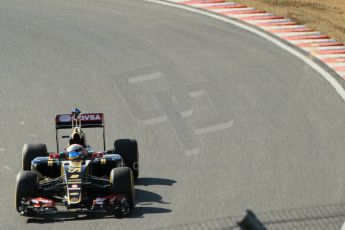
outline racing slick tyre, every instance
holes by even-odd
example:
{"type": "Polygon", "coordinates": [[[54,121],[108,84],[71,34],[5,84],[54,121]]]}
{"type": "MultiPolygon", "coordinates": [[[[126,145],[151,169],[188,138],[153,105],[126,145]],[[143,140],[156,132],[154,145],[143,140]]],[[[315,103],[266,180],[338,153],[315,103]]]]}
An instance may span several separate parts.
{"type": "Polygon", "coordinates": [[[132,170],[128,167],[119,167],[117,168],[113,168],[110,174],[110,180],[112,193],[117,194],[122,194],[126,196],[127,197],[130,209],[131,210],[134,208],[135,204],[135,195],[134,180],[132,170]]]}
{"type": "Polygon", "coordinates": [[[115,153],[119,154],[123,159],[125,165],[130,168],[133,172],[134,178],[134,180],[137,180],[139,175],[139,157],[138,144],[136,140],[132,139],[119,139],[114,142],[115,153]]]}
{"type": "Polygon", "coordinates": [[[16,193],[15,195],[16,209],[19,213],[21,211],[20,209],[21,203],[21,199],[25,198],[32,197],[32,198],[37,197],[38,189],[38,181],[39,175],[37,172],[33,171],[22,171],[17,174],[16,183],[16,193]]]}
{"type": "Polygon", "coordinates": [[[22,151],[22,170],[26,171],[30,171],[31,169],[31,162],[37,157],[44,156],[48,156],[47,150],[47,146],[44,144],[24,144],[22,151]]]}

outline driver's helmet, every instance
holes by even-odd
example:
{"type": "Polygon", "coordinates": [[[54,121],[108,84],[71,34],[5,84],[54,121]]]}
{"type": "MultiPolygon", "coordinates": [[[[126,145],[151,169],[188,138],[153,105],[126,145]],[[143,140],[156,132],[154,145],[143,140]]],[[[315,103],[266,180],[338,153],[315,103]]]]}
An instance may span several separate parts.
{"type": "Polygon", "coordinates": [[[82,145],[77,144],[73,144],[68,147],[67,147],[66,151],[67,153],[68,159],[73,161],[74,160],[80,160],[85,158],[86,154],[85,150],[82,145]]]}

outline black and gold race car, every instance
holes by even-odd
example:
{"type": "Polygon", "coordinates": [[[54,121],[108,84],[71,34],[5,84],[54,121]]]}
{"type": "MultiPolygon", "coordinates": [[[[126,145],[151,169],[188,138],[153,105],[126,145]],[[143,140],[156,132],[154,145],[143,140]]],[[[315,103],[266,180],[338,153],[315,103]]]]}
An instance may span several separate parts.
{"type": "Polygon", "coordinates": [[[128,215],[135,205],[135,194],[134,181],[138,179],[139,171],[139,157],[137,141],[132,139],[121,139],[115,140],[113,149],[106,151],[105,138],[104,114],[100,113],[81,114],[80,109],[76,109],[70,114],[57,115],[55,120],[56,128],[57,151],[49,153],[45,144],[25,144],[22,153],[22,171],[18,173],[16,181],[16,209],[20,214],[29,216],[36,215],[57,213],[63,206],[69,211],[74,211],[111,213],[117,216],[128,215]],[[103,151],[96,152],[87,143],[83,128],[103,128],[103,151]],[[68,145],[63,151],[59,151],[59,129],[72,129],[72,135],[62,137],[70,139],[68,145]]]}

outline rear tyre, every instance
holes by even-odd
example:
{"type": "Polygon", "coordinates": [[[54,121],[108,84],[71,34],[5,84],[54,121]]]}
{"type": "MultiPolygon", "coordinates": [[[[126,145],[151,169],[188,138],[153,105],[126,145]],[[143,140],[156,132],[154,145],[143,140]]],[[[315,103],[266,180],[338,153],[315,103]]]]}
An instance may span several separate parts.
{"type": "Polygon", "coordinates": [[[116,139],[114,143],[115,153],[119,154],[119,155],[123,158],[124,164],[132,170],[134,176],[134,180],[137,180],[139,176],[139,157],[138,144],[136,140],[132,139],[118,139],[117,141],[116,139]]]}
{"type": "Polygon", "coordinates": [[[128,167],[119,167],[117,168],[113,168],[110,174],[110,180],[112,193],[117,194],[122,194],[126,196],[129,203],[129,206],[131,210],[134,208],[135,204],[135,195],[134,180],[132,170],[128,167]]]}
{"type": "Polygon", "coordinates": [[[16,209],[19,213],[21,210],[20,211],[21,204],[21,200],[24,198],[33,197],[31,198],[37,197],[38,191],[38,180],[39,176],[37,172],[33,171],[22,171],[17,174],[16,183],[16,190],[15,199],[16,209]]]}
{"type": "Polygon", "coordinates": [[[37,157],[44,156],[48,156],[47,150],[47,146],[44,144],[26,144],[23,146],[22,153],[22,170],[26,171],[30,171],[31,169],[31,162],[37,157]]]}

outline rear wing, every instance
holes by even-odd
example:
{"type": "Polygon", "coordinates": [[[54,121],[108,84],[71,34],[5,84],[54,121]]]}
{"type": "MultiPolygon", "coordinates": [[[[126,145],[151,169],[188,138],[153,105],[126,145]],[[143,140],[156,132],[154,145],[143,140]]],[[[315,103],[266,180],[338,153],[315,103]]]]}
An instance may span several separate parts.
{"type": "MultiPolygon", "coordinates": [[[[104,127],[104,117],[103,113],[86,113],[88,114],[83,114],[79,115],[80,122],[81,128],[93,128],[104,127]]],[[[55,119],[56,129],[71,129],[72,127],[72,123],[74,119],[74,115],[72,114],[59,114],[61,115],[57,115],[55,119]]]]}
{"type": "Polygon", "coordinates": [[[63,129],[71,129],[77,125],[77,126],[81,128],[102,128],[103,130],[103,141],[104,151],[106,150],[105,135],[105,130],[104,117],[103,113],[89,113],[81,114],[77,113],[71,114],[60,114],[55,117],[56,135],[57,153],[59,153],[59,145],[58,130],[63,129]]]}

